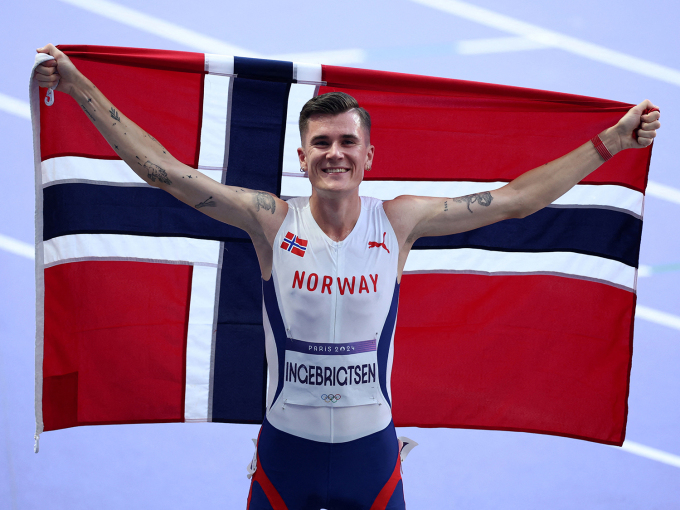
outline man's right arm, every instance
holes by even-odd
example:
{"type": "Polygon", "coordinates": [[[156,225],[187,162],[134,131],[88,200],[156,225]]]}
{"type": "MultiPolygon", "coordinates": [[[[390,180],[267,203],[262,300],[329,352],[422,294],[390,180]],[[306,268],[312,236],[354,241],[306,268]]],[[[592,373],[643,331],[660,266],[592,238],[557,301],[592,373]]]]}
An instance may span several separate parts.
{"type": "Polygon", "coordinates": [[[183,202],[218,220],[235,226],[248,232],[255,243],[265,277],[268,265],[260,252],[272,246],[275,235],[287,212],[287,204],[270,193],[223,185],[175,159],[154,137],[143,130],[117,109],[91,81],[78,71],[65,54],[50,44],[37,51],[52,55],[56,60],[47,61],[36,69],[36,77],[41,87],[51,87],[59,80],[57,89],[72,96],[90,120],[120,157],[129,165],[132,170],[150,185],[165,190],[183,202]]]}

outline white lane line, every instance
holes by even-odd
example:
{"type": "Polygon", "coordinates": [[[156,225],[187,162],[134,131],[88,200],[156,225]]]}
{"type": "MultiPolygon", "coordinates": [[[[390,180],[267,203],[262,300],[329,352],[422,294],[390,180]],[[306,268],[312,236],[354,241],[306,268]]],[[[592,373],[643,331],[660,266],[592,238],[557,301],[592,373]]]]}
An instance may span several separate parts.
{"type": "Polygon", "coordinates": [[[638,267],[638,277],[649,277],[654,275],[658,275],[663,273],[676,272],[680,272],[680,263],[670,263],[668,264],[660,264],[652,266],[640,264],[638,267]]]}
{"type": "Polygon", "coordinates": [[[455,44],[456,52],[463,55],[485,54],[489,53],[510,52],[541,49],[550,47],[542,43],[522,37],[501,37],[498,38],[463,40],[455,44]]]}
{"type": "Polygon", "coordinates": [[[410,0],[412,1],[477,23],[520,36],[545,45],[560,49],[587,58],[669,83],[680,86],[680,71],[636,57],[613,50],[550,30],[483,8],[457,0],[410,0]]]}
{"type": "Polygon", "coordinates": [[[30,120],[31,117],[30,112],[30,106],[28,102],[11,97],[0,92],[0,110],[30,120]]]}
{"type": "Polygon", "coordinates": [[[60,0],[60,1],[91,12],[134,28],[184,45],[204,52],[249,57],[260,57],[262,56],[248,50],[175,24],[107,0],[60,0]]]}
{"type": "Polygon", "coordinates": [[[35,259],[35,250],[34,245],[0,234],[0,249],[31,259],[35,259]]]}
{"type": "Polygon", "coordinates": [[[641,264],[639,264],[638,269],[638,278],[647,277],[651,277],[653,274],[653,270],[652,266],[641,264]]]}
{"type": "Polygon", "coordinates": [[[680,190],[657,182],[649,181],[646,191],[646,195],[655,197],[656,198],[660,198],[674,203],[680,205],[680,190]]]}
{"type": "Polygon", "coordinates": [[[669,313],[657,310],[638,304],[637,303],[635,317],[649,321],[661,325],[678,330],[680,331],[680,317],[669,313]]]}
{"type": "Polygon", "coordinates": [[[365,50],[359,49],[332,50],[326,51],[297,53],[277,56],[266,56],[183,27],[178,25],[108,0],[60,0],[61,2],[69,4],[148,33],[179,43],[202,52],[248,57],[277,59],[308,63],[320,63],[337,65],[363,62],[367,58],[365,50]]]}
{"type": "MultiPolygon", "coordinates": [[[[412,0],[412,1],[489,26],[515,34],[520,37],[512,38],[501,38],[497,40],[463,41],[456,46],[459,53],[470,54],[554,47],[647,76],[680,85],[680,71],[612,50],[549,30],[457,0],[412,0]]],[[[212,53],[256,57],[264,56],[251,51],[107,0],[59,0],[61,1],[160,37],[166,38],[195,49],[212,53]]],[[[301,62],[335,64],[334,65],[366,62],[369,54],[365,49],[350,49],[277,55],[270,57],[301,62]]]]}
{"type": "Polygon", "coordinates": [[[621,448],[623,450],[633,454],[680,468],[680,456],[640,444],[629,440],[625,440],[621,448]]]}

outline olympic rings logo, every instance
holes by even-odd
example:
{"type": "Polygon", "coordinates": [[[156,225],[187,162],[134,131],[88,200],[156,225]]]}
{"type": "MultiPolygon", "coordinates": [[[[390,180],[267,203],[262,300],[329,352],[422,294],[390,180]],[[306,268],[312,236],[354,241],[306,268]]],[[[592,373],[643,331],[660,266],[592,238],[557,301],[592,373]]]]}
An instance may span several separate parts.
{"type": "Polygon", "coordinates": [[[322,400],[327,403],[334,403],[340,400],[342,395],[338,394],[334,394],[336,395],[330,394],[324,394],[320,396],[322,400]]]}

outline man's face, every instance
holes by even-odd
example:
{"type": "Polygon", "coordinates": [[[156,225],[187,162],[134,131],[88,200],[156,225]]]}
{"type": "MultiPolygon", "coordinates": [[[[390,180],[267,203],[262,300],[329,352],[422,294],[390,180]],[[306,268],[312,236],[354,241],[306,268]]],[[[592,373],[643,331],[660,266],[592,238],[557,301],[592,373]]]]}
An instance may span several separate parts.
{"type": "Polygon", "coordinates": [[[307,172],[312,185],[316,193],[336,193],[356,190],[361,182],[366,168],[370,168],[373,159],[374,147],[369,144],[367,131],[361,127],[358,114],[352,111],[336,115],[314,115],[309,119],[308,128],[303,141],[303,147],[298,149],[301,168],[307,172]]]}

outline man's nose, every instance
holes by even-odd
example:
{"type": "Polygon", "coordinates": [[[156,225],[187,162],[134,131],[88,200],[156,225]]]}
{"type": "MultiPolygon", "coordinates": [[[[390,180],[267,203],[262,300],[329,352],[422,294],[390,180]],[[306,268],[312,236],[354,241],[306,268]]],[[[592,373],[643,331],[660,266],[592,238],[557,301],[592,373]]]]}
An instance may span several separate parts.
{"type": "Polygon", "coordinates": [[[327,156],[330,159],[338,159],[343,157],[342,146],[338,143],[333,143],[330,147],[327,156]]]}

